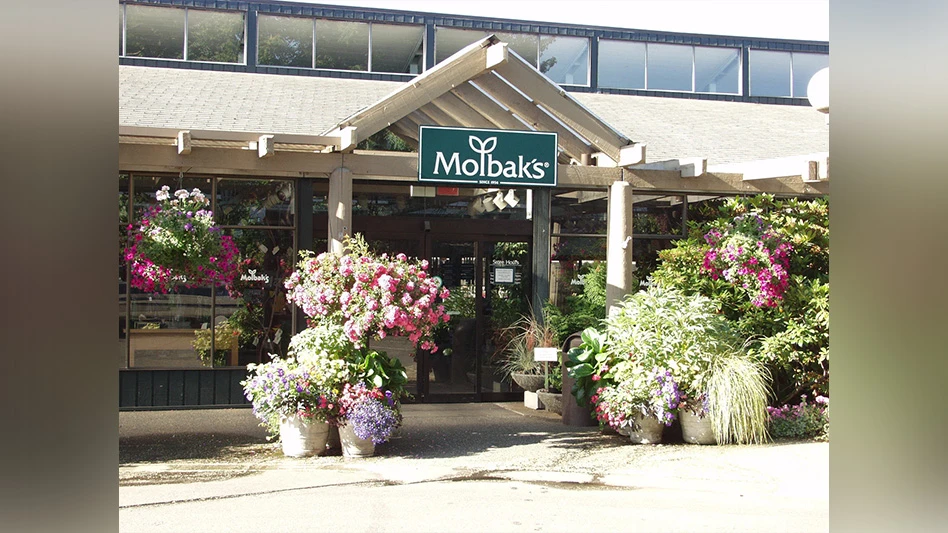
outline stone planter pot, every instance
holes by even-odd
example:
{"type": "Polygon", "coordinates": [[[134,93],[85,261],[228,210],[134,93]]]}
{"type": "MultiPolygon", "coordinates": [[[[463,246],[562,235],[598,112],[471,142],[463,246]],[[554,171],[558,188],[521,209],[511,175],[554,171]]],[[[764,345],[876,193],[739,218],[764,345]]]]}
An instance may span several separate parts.
{"type": "Polygon", "coordinates": [[[329,434],[329,423],[322,421],[304,420],[297,416],[291,416],[281,420],[280,427],[280,437],[283,454],[292,457],[304,457],[323,454],[325,452],[329,434]]]}
{"type": "Polygon", "coordinates": [[[712,445],[717,443],[712,428],[711,422],[709,416],[700,417],[688,409],[679,410],[679,416],[681,424],[683,440],[687,443],[697,444],[712,445]]]}
{"type": "Polygon", "coordinates": [[[629,429],[629,436],[631,441],[636,444],[657,444],[661,443],[665,425],[655,417],[637,414],[633,418],[634,426],[629,429]]]}
{"type": "Polygon", "coordinates": [[[550,392],[543,389],[536,391],[543,408],[549,411],[558,414],[562,415],[562,394],[550,392]]]}
{"type": "Polygon", "coordinates": [[[526,391],[535,392],[544,387],[544,376],[535,374],[512,373],[511,377],[514,382],[526,391]]]}
{"type": "Polygon", "coordinates": [[[375,452],[375,445],[371,439],[362,439],[357,436],[352,428],[351,424],[346,424],[339,427],[339,434],[342,448],[343,456],[347,458],[356,458],[373,456],[375,452]]]}

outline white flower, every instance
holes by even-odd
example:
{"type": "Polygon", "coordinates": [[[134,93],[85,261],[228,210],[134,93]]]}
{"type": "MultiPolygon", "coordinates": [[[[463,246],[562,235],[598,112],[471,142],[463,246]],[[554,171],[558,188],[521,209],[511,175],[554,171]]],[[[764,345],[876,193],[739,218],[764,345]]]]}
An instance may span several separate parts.
{"type": "Polygon", "coordinates": [[[180,190],[175,191],[174,195],[179,199],[183,200],[187,199],[190,195],[189,195],[188,191],[187,191],[183,189],[178,189],[180,190]]]}
{"type": "Polygon", "coordinates": [[[167,200],[170,196],[169,192],[169,186],[163,186],[160,190],[156,192],[156,200],[161,201],[167,200]]]}

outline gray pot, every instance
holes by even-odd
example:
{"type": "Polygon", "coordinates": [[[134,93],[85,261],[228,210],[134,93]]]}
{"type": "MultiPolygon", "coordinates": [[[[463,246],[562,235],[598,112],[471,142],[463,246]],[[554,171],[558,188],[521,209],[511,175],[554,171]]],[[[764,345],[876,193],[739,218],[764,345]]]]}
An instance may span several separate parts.
{"type": "Polygon", "coordinates": [[[542,375],[517,373],[512,373],[511,377],[515,383],[521,387],[526,391],[535,392],[544,386],[544,376],[542,375]]]}
{"type": "Polygon", "coordinates": [[[539,399],[545,409],[556,414],[562,414],[562,393],[553,393],[542,389],[537,391],[536,391],[539,399]]]}

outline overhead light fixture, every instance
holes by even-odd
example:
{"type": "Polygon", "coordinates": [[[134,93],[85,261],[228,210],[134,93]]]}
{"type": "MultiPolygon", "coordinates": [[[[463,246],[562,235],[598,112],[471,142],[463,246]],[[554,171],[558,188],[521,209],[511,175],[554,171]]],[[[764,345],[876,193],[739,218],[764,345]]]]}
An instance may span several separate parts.
{"type": "Polygon", "coordinates": [[[507,204],[504,197],[504,193],[499,190],[493,198],[493,202],[501,211],[507,207],[507,204]]]}
{"type": "Polygon", "coordinates": [[[519,203],[519,198],[517,197],[514,189],[510,189],[504,197],[505,202],[511,207],[516,207],[519,203]]]}

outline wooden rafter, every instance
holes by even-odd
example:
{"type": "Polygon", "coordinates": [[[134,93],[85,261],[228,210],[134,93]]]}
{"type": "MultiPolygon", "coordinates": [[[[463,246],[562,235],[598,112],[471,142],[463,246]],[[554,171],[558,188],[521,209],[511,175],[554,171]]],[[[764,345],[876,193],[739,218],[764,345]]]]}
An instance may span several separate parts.
{"type": "Polygon", "coordinates": [[[336,128],[327,134],[331,135],[336,134],[346,127],[357,127],[356,133],[348,145],[341,147],[342,151],[351,151],[360,142],[372,134],[381,130],[422,106],[434,100],[458,85],[508,61],[507,45],[493,36],[488,36],[464,48],[453,56],[404,85],[380,102],[347,118],[336,128]]]}
{"type": "Polygon", "coordinates": [[[583,154],[589,155],[595,151],[587,143],[554,119],[531,100],[519,92],[502,79],[493,74],[488,73],[473,80],[475,84],[518,115],[521,120],[540,131],[552,131],[558,133],[558,142],[566,153],[577,160],[581,160],[583,154]]]}
{"type": "Polygon", "coordinates": [[[622,166],[627,159],[621,152],[633,142],[597,117],[565,91],[522,60],[515,57],[511,60],[495,67],[494,71],[527,95],[536,103],[554,115],[622,166]]]}

